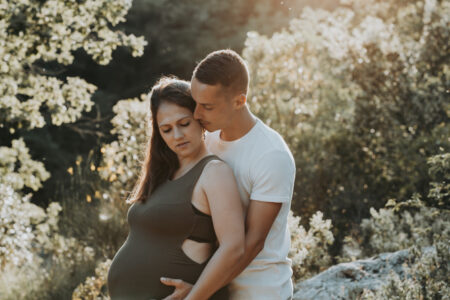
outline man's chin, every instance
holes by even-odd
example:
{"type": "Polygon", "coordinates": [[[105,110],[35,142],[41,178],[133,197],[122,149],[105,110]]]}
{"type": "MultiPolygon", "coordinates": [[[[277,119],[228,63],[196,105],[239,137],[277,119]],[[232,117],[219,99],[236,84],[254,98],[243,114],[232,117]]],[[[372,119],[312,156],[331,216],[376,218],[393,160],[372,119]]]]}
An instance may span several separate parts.
{"type": "Polygon", "coordinates": [[[207,126],[202,126],[209,132],[213,132],[218,130],[220,128],[216,128],[210,125],[205,125],[207,126]]]}
{"type": "Polygon", "coordinates": [[[210,123],[206,123],[200,122],[201,126],[206,130],[209,132],[212,132],[218,130],[213,127],[213,125],[212,127],[210,123]]]}

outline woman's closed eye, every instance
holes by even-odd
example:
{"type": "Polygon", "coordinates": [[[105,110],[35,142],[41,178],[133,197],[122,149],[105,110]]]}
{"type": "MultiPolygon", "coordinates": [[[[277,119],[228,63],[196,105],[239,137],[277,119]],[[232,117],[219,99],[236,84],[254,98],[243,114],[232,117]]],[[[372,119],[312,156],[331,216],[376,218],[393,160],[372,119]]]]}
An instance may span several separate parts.
{"type": "MultiPolygon", "coordinates": [[[[190,121],[185,122],[179,123],[180,126],[185,127],[189,126],[190,125],[190,121]]],[[[172,128],[168,127],[170,128],[164,129],[162,129],[163,134],[164,133],[168,133],[170,132],[172,128]]]]}

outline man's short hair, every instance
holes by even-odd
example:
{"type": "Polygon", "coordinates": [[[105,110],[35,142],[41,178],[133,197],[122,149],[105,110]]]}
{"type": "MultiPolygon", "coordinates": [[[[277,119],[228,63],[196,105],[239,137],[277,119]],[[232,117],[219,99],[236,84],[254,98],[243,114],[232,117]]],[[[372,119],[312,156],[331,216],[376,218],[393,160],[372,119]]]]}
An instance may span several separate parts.
{"type": "Polygon", "coordinates": [[[193,73],[193,78],[195,78],[202,83],[212,85],[220,84],[232,93],[242,93],[247,95],[249,80],[249,72],[246,63],[240,55],[234,51],[229,49],[221,50],[215,51],[206,56],[196,67],[193,73]]]}

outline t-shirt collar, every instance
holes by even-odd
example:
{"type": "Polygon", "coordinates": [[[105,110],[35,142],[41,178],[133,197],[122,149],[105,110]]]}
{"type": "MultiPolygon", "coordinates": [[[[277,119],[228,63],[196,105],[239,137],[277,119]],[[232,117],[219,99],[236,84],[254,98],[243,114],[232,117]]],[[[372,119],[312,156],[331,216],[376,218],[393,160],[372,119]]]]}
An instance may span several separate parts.
{"type": "Polygon", "coordinates": [[[259,126],[260,126],[262,121],[258,118],[255,116],[256,121],[252,128],[243,136],[235,140],[229,141],[222,140],[220,136],[221,134],[221,130],[218,131],[218,139],[221,144],[233,144],[238,143],[245,140],[249,138],[257,128],[259,126]]]}

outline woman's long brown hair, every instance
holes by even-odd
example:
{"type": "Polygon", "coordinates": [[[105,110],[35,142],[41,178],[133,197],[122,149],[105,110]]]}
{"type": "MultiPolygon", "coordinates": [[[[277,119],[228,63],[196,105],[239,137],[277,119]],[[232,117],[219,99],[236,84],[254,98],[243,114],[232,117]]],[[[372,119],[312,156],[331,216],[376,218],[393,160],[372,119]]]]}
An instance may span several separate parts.
{"type": "Polygon", "coordinates": [[[150,140],[147,144],[144,162],[141,168],[140,176],[127,201],[129,203],[140,202],[144,203],[157,187],[172,177],[174,173],[179,167],[179,161],[177,156],[167,145],[161,136],[156,118],[159,107],[162,103],[167,102],[175,104],[179,106],[187,108],[194,113],[196,103],[191,96],[190,83],[175,77],[162,77],[153,87],[149,94],[152,126],[152,134],[150,140]]]}

